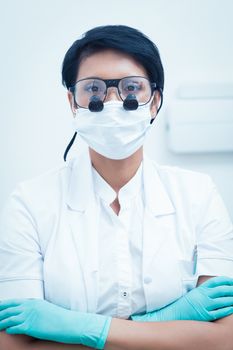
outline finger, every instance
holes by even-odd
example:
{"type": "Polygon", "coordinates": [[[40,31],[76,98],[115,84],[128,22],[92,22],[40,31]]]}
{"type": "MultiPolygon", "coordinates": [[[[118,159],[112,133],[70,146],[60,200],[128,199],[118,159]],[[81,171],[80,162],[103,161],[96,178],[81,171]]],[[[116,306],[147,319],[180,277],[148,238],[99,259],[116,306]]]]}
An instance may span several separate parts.
{"type": "Polygon", "coordinates": [[[1,321],[0,322],[0,330],[1,330],[5,329],[9,327],[18,325],[20,323],[18,317],[16,316],[13,316],[9,317],[1,321]]]}
{"type": "Polygon", "coordinates": [[[0,301],[0,310],[2,310],[6,308],[11,307],[17,306],[21,304],[27,300],[28,299],[6,299],[8,300],[4,300],[0,301]]]}
{"type": "Polygon", "coordinates": [[[208,305],[207,310],[213,310],[217,309],[222,308],[233,306],[233,297],[222,297],[220,298],[215,298],[212,304],[214,304],[209,306],[208,305]]]}
{"type": "Polygon", "coordinates": [[[0,321],[5,319],[6,318],[17,315],[21,313],[23,311],[21,307],[17,306],[19,307],[10,307],[1,311],[0,312],[0,321]]]}
{"type": "Polygon", "coordinates": [[[210,288],[215,287],[221,285],[233,285],[233,278],[228,277],[224,276],[219,276],[211,278],[210,278],[199,286],[205,286],[210,288]]]}
{"type": "Polygon", "coordinates": [[[214,320],[228,316],[232,314],[233,314],[233,307],[226,307],[228,308],[223,308],[218,310],[210,311],[209,312],[209,313],[213,320],[214,320]]]}
{"type": "Polygon", "coordinates": [[[209,289],[208,294],[210,298],[225,297],[229,296],[233,296],[233,286],[229,286],[223,285],[224,286],[219,286],[212,288],[209,289]]]}
{"type": "Polygon", "coordinates": [[[20,325],[16,326],[10,327],[5,330],[6,333],[11,334],[26,334],[26,332],[24,328],[20,325]]]}

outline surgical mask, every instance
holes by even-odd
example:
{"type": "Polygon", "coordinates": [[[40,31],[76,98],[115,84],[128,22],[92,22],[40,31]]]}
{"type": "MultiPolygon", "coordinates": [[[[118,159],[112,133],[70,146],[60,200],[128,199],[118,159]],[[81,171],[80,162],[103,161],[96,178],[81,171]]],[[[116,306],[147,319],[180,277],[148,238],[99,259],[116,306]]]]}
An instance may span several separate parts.
{"type": "Polygon", "coordinates": [[[151,122],[150,103],[139,107],[135,110],[130,111],[125,110],[121,101],[110,101],[104,103],[104,109],[100,112],[92,112],[88,109],[79,108],[74,119],[74,128],[77,133],[88,145],[91,148],[101,155],[111,159],[125,159],[131,155],[143,145],[145,137],[151,127],[150,120],[151,122]]]}

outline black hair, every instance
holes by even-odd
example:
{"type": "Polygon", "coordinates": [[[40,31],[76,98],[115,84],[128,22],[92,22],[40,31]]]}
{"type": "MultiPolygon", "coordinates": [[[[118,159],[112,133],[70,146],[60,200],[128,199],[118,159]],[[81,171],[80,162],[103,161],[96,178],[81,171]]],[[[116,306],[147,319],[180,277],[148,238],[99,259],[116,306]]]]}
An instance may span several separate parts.
{"type": "Polygon", "coordinates": [[[62,84],[68,89],[75,84],[80,63],[82,59],[102,50],[107,49],[114,49],[118,51],[126,53],[132,57],[146,69],[150,81],[156,83],[158,88],[163,91],[164,85],[164,72],[158,48],[148,37],[138,30],[124,25],[107,25],[96,27],[84,33],[82,37],[74,42],[65,55],[62,66],[62,84]]]}

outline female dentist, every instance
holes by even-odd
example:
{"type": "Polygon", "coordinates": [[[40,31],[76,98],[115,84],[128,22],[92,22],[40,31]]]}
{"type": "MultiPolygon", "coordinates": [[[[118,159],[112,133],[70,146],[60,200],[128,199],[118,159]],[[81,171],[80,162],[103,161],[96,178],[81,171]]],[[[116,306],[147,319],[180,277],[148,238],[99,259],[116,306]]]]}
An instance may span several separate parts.
{"type": "Polygon", "coordinates": [[[150,160],[143,151],[144,141],[161,106],[164,83],[163,68],[157,47],[143,34],[134,28],[118,25],[110,25],[92,29],[70,47],[64,58],[62,72],[63,84],[68,88],[68,97],[73,115],[75,133],[64,155],[65,160],[77,134],[89,145],[88,151],[73,158],[63,166],[19,184],[9,197],[1,216],[0,233],[0,329],[7,333],[0,334],[0,344],[9,344],[12,334],[16,335],[13,350],[23,346],[19,334],[24,334],[23,349],[74,349],[141,350],[232,349],[233,299],[233,229],[227,212],[214,184],[208,175],[174,167],[161,166],[150,160]]]}

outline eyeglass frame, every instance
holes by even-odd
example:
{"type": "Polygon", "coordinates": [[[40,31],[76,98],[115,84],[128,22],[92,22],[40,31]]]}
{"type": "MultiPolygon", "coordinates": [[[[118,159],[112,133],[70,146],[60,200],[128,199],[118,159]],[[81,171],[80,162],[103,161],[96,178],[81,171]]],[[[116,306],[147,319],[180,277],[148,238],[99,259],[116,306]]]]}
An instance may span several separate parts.
{"type": "Polygon", "coordinates": [[[159,91],[161,95],[161,90],[157,85],[156,83],[152,83],[147,77],[132,75],[134,76],[128,76],[118,79],[104,79],[97,77],[90,77],[81,79],[76,81],[75,84],[70,87],[69,86],[69,90],[73,95],[75,104],[79,107],[81,108],[88,109],[88,107],[84,107],[79,105],[76,100],[75,97],[75,87],[78,82],[85,80],[93,79],[97,79],[102,81],[105,83],[106,87],[105,96],[102,102],[104,103],[105,100],[107,96],[107,92],[109,87],[116,87],[118,92],[118,95],[122,101],[124,101],[121,96],[120,92],[119,91],[119,82],[124,79],[126,78],[130,78],[134,77],[139,78],[143,78],[147,80],[148,81],[151,88],[151,95],[149,99],[146,103],[141,104],[138,106],[142,106],[145,105],[151,101],[151,97],[153,96],[154,91],[159,90],[159,91]]]}

